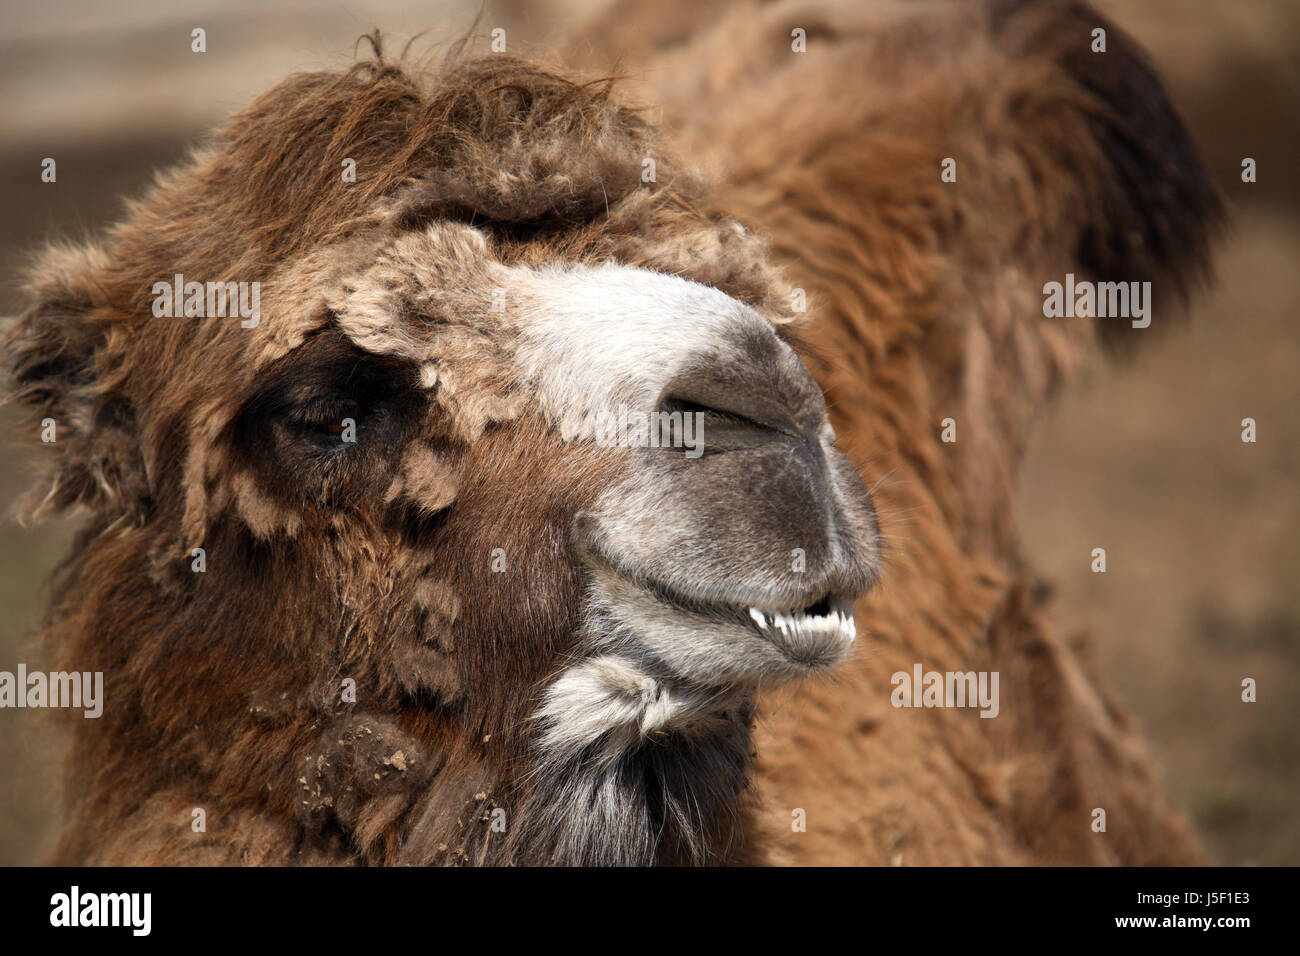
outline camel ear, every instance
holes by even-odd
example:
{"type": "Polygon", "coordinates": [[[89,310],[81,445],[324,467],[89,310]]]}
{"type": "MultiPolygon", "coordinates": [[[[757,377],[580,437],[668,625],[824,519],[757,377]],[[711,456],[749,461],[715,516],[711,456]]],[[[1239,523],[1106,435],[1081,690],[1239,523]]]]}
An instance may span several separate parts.
{"type": "Polygon", "coordinates": [[[106,259],[98,248],[61,245],[47,249],[29,270],[26,288],[34,303],[5,329],[3,353],[6,402],[27,406],[33,413],[23,432],[22,445],[35,448],[45,463],[40,484],[17,506],[21,517],[36,519],[81,504],[101,512],[123,511],[143,498],[143,477],[133,411],[102,378],[106,324],[93,318],[100,305],[99,278],[106,259]]]}
{"type": "MultiPolygon", "coordinates": [[[[1211,242],[1223,224],[1224,209],[1190,136],[1168,96],[1157,73],[1138,43],[1087,4],[1070,0],[1052,3],[1000,0],[994,4],[994,27],[999,40],[1016,56],[1049,56],[1084,94],[1087,131],[1106,169],[1088,171],[1086,187],[1090,213],[1079,239],[1077,254],[1080,267],[1105,281],[1152,281],[1154,294],[1164,301],[1184,301],[1208,277],[1211,242]]],[[[1111,346],[1131,336],[1129,323],[1112,322],[1100,324],[1102,340],[1111,346]]]]}

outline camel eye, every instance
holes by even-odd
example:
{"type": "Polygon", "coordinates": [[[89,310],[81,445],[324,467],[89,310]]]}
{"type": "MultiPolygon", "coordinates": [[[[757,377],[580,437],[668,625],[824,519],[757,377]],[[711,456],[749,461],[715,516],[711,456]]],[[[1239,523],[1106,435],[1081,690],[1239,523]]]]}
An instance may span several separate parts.
{"type": "Polygon", "coordinates": [[[361,401],[355,398],[322,398],[313,400],[293,410],[288,419],[289,428],[296,438],[303,440],[323,450],[336,452],[345,450],[350,446],[358,443],[365,430],[368,407],[361,401]]]}
{"type": "Polygon", "coordinates": [[[267,370],[250,393],[232,426],[230,438],[242,457],[255,465],[266,489],[274,488],[284,500],[324,507],[342,506],[351,494],[354,501],[365,501],[389,486],[394,462],[419,425],[423,394],[417,390],[418,374],[405,363],[381,360],[363,353],[336,334],[327,330],[267,370]]]}

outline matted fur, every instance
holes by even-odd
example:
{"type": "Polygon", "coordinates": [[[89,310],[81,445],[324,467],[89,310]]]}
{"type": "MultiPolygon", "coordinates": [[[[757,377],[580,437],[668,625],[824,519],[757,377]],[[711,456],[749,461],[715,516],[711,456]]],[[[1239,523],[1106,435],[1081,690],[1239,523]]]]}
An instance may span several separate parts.
{"type": "MultiPolygon", "coordinates": [[[[909,10],[819,3],[738,9],[713,28],[667,37],[648,27],[628,60],[655,64],[660,83],[626,95],[664,106],[672,152],[640,114],[617,104],[608,81],[580,84],[507,56],[458,61],[421,78],[378,56],[345,72],[296,75],[261,97],[144,197],[99,243],[51,248],[30,273],[31,306],[5,339],[13,397],[60,424],[33,510],[90,509],[45,636],[65,666],[106,672],[105,716],[75,725],[61,861],[137,863],[725,862],[1182,862],[1198,859],[1193,837],[1163,801],[1148,759],[1076,649],[1048,631],[1014,544],[1014,475],[1032,419],[1087,354],[1097,323],[1042,320],[1040,285],[1067,272],[1158,279],[1157,302],[1201,267],[1216,206],[1183,129],[1132,44],[1111,27],[1109,60],[1082,56],[1095,15],[1080,5],[1027,4],[909,10]],[[707,736],[662,738],[592,772],[590,753],[539,765],[528,705],[565,664],[583,581],[555,530],[618,475],[613,457],[560,441],[509,368],[513,332],[479,321],[495,269],[604,261],[644,268],[708,284],[785,325],[795,285],[809,290],[813,317],[796,334],[831,404],[834,427],[875,490],[891,552],[882,589],[857,609],[868,650],[839,679],[764,698],[756,743],[761,812],[744,802],[753,702],[737,698],[707,736]],[[317,479],[240,441],[287,389],[355,359],[364,348],[371,373],[423,389],[431,400],[404,416],[402,454],[317,479]],[[1003,716],[889,708],[888,674],[920,661],[929,669],[1002,671],[1003,716]],[[151,319],[149,289],[172,274],[262,283],[262,325],[151,319]],[[525,612],[470,565],[501,542],[511,543],[511,572],[531,587],[525,612]],[[790,56],[790,27],[806,24],[820,55],[790,56]],[[717,181],[682,169],[671,152],[711,160],[717,181]],[[959,156],[959,186],[938,182],[939,160],[959,156]],[[939,443],[941,418],[959,421],[959,443],[939,443]],[[338,700],[343,676],[363,689],[355,706],[338,700]],[[210,570],[190,573],[189,549],[203,545],[210,570]],[[1108,833],[1088,829],[1093,806],[1110,812],[1108,833]],[[374,315],[429,316],[415,331],[374,315]],[[208,810],[209,834],[189,830],[194,806],[208,810]],[[808,811],[808,833],[789,832],[794,807],[808,811]],[[512,820],[504,837],[489,828],[498,807],[512,820]],[[657,158],[656,182],[639,179],[644,157],[657,158]],[[357,160],[356,184],[338,176],[343,158],[357,160]],[[502,645],[517,630],[537,639],[502,645]]],[[[616,51],[632,10],[618,33],[587,32],[596,48],[616,51]]]]}

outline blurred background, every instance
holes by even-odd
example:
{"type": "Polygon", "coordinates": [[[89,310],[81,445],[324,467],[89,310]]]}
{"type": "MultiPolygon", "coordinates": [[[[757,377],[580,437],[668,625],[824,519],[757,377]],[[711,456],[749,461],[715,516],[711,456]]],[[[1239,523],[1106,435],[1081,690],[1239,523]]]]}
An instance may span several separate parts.
{"type": "MultiPolygon", "coordinates": [[[[1195,820],[1215,858],[1226,864],[1300,864],[1300,387],[1300,50],[1300,1],[1283,0],[1093,0],[1149,49],[1227,201],[1234,228],[1218,248],[1218,286],[1196,303],[1189,325],[1121,364],[1093,370],[1041,424],[1024,476],[1021,527],[1030,562],[1055,589],[1054,619],[1061,631],[1084,638],[1155,753],[1173,799],[1195,820]],[[1242,184],[1239,164],[1248,155],[1258,162],[1258,183],[1242,184]],[[1258,422],[1258,443],[1240,443],[1240,421],[1249,416],[1258,422]],[[1241,678],[1258,680],[1258,704],[1240,702],[1241,678]],[[1108,574],[1090,573],[1090,551],[1107,548],[1108,574]]],[[[260,0],[51,0],[41,3],[0,0],[0,284],[0,314],[13,315],[23,307],[15,279],[23,254],[48,238],[87,236],[122,214],[122,197],[137,194],[208,127],[293,70],[345,67],[361,34],[379,26],[399,44],[422,30],[435,40],[467,29],[478,3],[420,0],[301,3],[260,0]],[[40,183],[41,159],[57,159],[57,184],[40,183]],[[206,29],[207,53],[190,52],[190,30],[206,29]]],[[[57,815],[59,750],[42,711],[11,710],[0,724],[0,865],[41,862],[57,815]]],[[[27,529],[0,523],[0,671],[42,660],[30,637],[49,598],[49,575],[69,544],[73,525],[65,521],[27,529]]],[[[506,27],[512,53],[545,52],[605,1],[487,3],[480,31],[506,27]]],[[[7,447],[0,455],[0,506],[5,510],[26,487],[31,463],[7,447]]],[[[17,415],[0,408],[0,434],[13,433],[17,415]]]]}

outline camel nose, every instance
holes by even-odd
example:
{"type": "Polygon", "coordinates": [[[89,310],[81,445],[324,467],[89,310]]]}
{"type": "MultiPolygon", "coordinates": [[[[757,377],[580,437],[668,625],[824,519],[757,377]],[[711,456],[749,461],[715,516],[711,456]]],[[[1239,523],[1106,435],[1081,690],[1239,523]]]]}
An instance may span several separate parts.
{"type": "Polygon", "coordinates": [[[742,404],[734,391],[718,392],[710,387],[723,377],[721,372],[711,378],[689,377],[665,394],[660,413],[689,415],[702,424],[686,424],[686,441],[631,449],[629,480],[613,487],[580,529],[580,537],[594,553],[617,556],[622,565],[702,601],[744,607],[796,609],[815,607],[829,597],[847,601],[867,592],[874,582],[878,560],[878,530],[870,496],[854,467],[800,409],[774,395],[742,404]]]}
{"type": "Polygon", "coordinates": [[[623,503],[602,513],[585,531],[598,550],[619,555],[658,581],[690,583],[681,587],[705,599],[757,607],[805,608],[831,595],[845,600],[866,592],[875,579],[877,529],[870,497],[852,464],[834,448],[821,389],[791,347],[766,326],[756,323],[739,333],[753,340],[724,339],[701,349],[667,375],[649,412],[658,419],[661,440],[632,454],[636,478],[613,499],[623,503]],[[664,425],[679,430],[685,441],[662,441],[664,425]]]}

